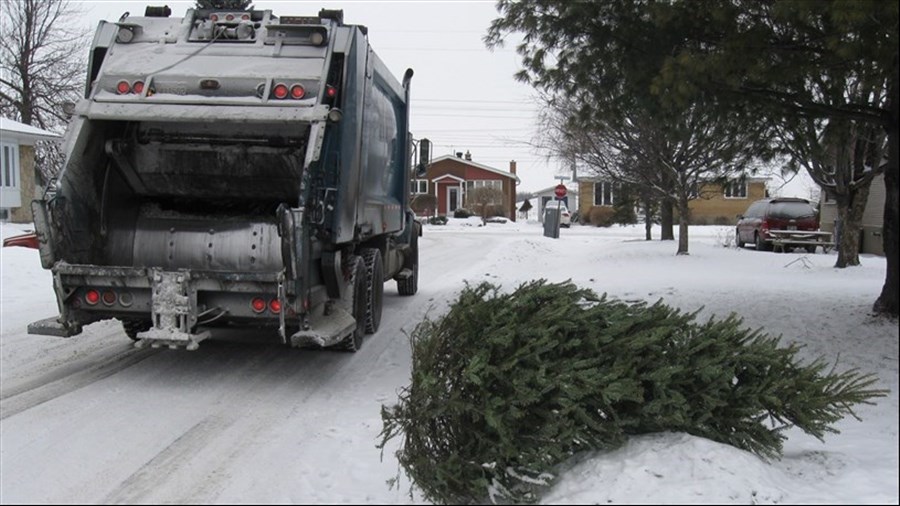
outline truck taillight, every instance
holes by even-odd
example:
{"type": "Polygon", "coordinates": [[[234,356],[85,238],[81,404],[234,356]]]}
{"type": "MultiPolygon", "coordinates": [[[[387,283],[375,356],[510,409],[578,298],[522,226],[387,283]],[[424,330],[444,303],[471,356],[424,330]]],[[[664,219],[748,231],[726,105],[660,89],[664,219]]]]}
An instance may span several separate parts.
{"type": "Polygon", "coordinates": [[[102,295],[101,299],[105,306],[111,306],[116,303],[117,299],[116,293],[112,291],[105,291],[102,295]]]}
{"type": "Polygon", "coordinates": [[[305,95],[305,91],[302,85],[296,84],[291,87],[290,92],[291,98],[296,99],[302,99],[305,95]]]}
{"type": "Polygon", "coordinates": [[[326,85],[325,90],[326,97],[330,98],[334,98],[337,94],[337,90],[334,86],[330,85],[326,85]]]}
{"type": "Polygon", "coordinates": [[[277,299],[272,299],[269,303],[269,308],[271,312],[276,314],[280,313],[281,309],[282,309],[281,302],[277,299]]]}
{"type": "Polygon", "coordinates": [[[84,299],[86,303],[90,305],[95,305],[99,302],[100,298],[100,294],[97,290],[91,289],[85,293],[84,299]]]}
{"type": "Polygon", "coordinates": [[[283,99],[287,97],[289,92],[288,87],[284,84],[279,83],[275,85],[272,92],[274,97],[278,99],[283,99]]]}
{"type": "Polygon", "coordinates": [[[132,89],[133,93],[137,94],[141,94],[143,91],[144,87],[144,83],[141,81],[135,81],[133,85],[132,84],[132,89]]]}
{"type": "Polygon", "coordinates": [[[260,313],[266,310],[267,304],[265,300],[258,297],[251,300],[251,307],[254,312],[260,313]]]}
{"type": "Polygon", "coordinates": [[[127,81],[123,80],[117,83],[117,85],[116,89],[119,95],[120,94],[126,94],[130,92],[132,88],[130,84],[127,81]]]}

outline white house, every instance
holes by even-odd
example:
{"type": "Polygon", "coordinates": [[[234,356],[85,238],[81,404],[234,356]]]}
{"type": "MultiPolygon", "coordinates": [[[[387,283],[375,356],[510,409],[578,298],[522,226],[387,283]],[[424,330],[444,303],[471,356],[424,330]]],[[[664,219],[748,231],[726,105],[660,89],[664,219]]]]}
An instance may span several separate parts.
{"type": "Polygon", "coordinates": [[[0,118],[0,219],[9,220],[13,222],[27,223],[32,221],[31,202],[36,193],[35,174],[35,142],[44,140],[59,141],[62,135],[5,118],[0,118]]]}

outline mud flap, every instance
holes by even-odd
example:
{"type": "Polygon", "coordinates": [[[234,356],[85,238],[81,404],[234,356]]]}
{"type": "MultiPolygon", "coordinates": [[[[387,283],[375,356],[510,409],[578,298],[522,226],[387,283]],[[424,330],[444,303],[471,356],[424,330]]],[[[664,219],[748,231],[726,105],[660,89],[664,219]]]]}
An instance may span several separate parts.
{"type": "Polygon", "coordinates": [[[191,287],[189,271],[170,272],[154,269],[151,276],[152,284],[152,319],[153,327],[147,331],[138,333],[135,346],[141,348],[149,345],[153,347],[166,346],[173,348],[183,347],[192,351],[199,347],[199,342],[210,336],[208,330],[195,335],[191,330],[196,323],[196,291],[191,287]]]}

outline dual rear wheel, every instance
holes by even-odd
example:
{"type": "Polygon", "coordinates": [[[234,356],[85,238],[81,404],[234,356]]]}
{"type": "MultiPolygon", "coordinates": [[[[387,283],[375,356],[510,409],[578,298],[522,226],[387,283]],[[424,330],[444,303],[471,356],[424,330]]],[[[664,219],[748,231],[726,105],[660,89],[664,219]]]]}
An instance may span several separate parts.
{"type": "Polygon", "coordinates": [[[384,269],[382,256],[380,250],[376,248],[365,248],[360,251],[360,255],[355,255],[350,258],[348,268],[350,272],[350,279],[349,308],[356,322],[356,326],[352,334],[343,340],[339,345],[344,349],[354,352],[361,348],[364,335],[376,332],[380,326],[383,304],[384,269]]]}

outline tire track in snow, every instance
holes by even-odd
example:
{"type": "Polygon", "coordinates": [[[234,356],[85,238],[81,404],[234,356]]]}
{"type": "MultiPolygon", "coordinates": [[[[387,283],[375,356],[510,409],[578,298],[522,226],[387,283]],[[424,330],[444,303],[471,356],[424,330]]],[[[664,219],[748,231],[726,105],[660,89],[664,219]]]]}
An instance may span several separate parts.
{"type": "MultiPolygon", "coordinates": [[[[130,347],[102,362],[89,364],[84,368],[73,371],[56,369],[50,371],[46,374],[15,384],[0,391],[0,420],[4,419],[68,394],[109,377],[137,364],[156,354],[159,350],[149,349],[142,350],[130,347]]],[[[103,338],[115,336],[116,332],[111,332],[103,338]]]]}
{"type": "Polygon", "coordinates": [[[241,460],[239,455],[252,449],[252,445],[244,444],[284,421],[297,406],[301,406],[343,371],[359,353],[353,354],[327,350],[290,350],[275,344],[242,368],[239,374],[245,378],[254,378],[247,388],[231,392],[216,403],[223,407],[200,420],[139,468],[99,502],[106,504],[121,504],[177,502],[207,502],[212,500],[222,481],[229,479],[228,468],[241,460]],[[298,354],[293,357],[282,357],[286,353],[298,354]],[[212,467],[203,464],[211,462],[219,463],[212,467]]]}

